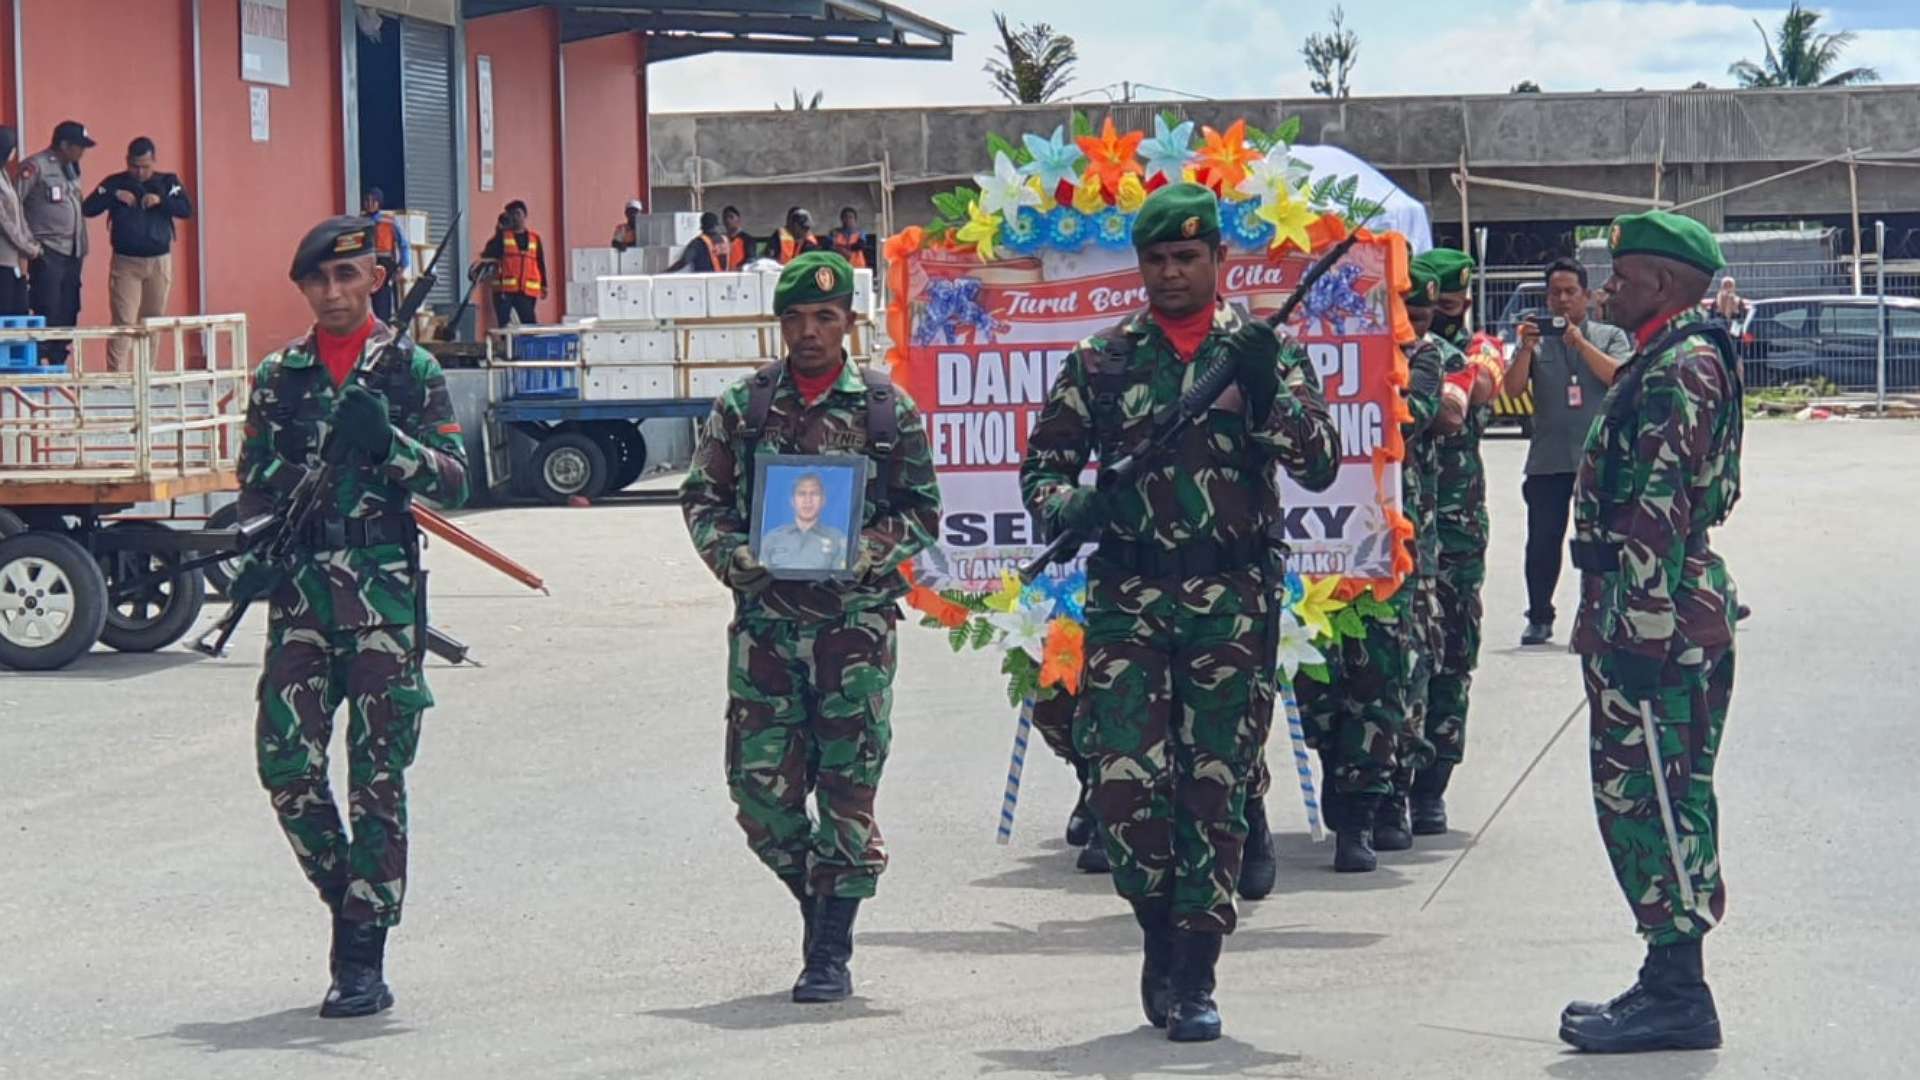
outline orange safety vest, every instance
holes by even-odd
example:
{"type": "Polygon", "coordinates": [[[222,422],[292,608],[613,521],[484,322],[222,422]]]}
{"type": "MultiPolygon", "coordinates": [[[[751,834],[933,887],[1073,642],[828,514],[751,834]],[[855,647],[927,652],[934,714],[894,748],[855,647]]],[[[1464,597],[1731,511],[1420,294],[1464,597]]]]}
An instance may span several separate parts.
{"type": "Polygon", "coordinates": [[[529,229],[527,250],[521,253],[515,235],[510,231],[502,236],[502,255],[496,287],[500,293],[518,294],[539,298],[546,294],[540,267],[541,242],[537,233],[529,229]]]}
{"type": "Polygon", "coordinates": [[[735,235],[728,239],[728,249],[731,261],[731,266],[735,268],[742,267],[749,261],[748,252],[748,241],[746,235],[742,233],[735,235]]]}
{"type": "Polygon", "coordinates": [[[708,252],[713,269],[717,272],[724,272],[734,269],[732,244],[718,244],[712,237],[702,234],[699,238],[704,244],[708,252]]]}
{"type": "Polygon", "coordinates": [[[390,218],[383,216],[376,222],[375,248],[377,257],[393,260],[397,249],[398,238],[397,229],[390,218]]]}
{"type": "Polygon", "coordinates": [[[848,238],[842,231],[836,230],[831,235],[834,250],[848,259],[854,268],[865,268],[867,264],[864,252],[863,237],[857,233],[848,238]]]}

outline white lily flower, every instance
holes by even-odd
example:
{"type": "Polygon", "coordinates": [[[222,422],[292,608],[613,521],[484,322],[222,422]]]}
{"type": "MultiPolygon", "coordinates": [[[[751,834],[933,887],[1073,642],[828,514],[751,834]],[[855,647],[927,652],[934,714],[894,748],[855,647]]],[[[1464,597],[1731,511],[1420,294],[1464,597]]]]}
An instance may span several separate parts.
{"type": "Polygon", "coordinates": [[[979,205],[984,213],[1001,215],[1005,220],[1011,220],[1022,206],[1039,206],[1040,194],[1028,186],[1026,176],[1022,174],[1004,151],[996,155],[994,174],[975,174],[974,179],[980,190],[979,205]]]}
{"type": "Polygon", "coordinates": [[[1299,619],[1289,611],[1281,614],[1279,622],[1278,664],[1291,680],[1302,666],[1326,664],[1326,658],[1314,645],[1311,636],[1299,619]]]}
{"type": "Polygon", "coordinates": [[[1049,623],[1046,613],[1037,606],[1023,605],[1012,613],[987,615],[987,621],[1001,634],[998,643],[1003,650],[1010,652],[1016,649],[1024,651],[1036,662],[1043,662],[1045,644],[1049,623]]]}

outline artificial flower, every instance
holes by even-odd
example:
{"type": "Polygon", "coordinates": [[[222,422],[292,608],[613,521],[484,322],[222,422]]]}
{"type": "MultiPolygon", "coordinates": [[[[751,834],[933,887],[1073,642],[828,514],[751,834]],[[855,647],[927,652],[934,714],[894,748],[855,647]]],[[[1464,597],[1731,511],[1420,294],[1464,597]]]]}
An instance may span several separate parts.
{"type": "Polygon", "coordinates": [[[1037,609],[1023,606],[1010,613],[995,613],[987,616],[987,621],[1000,633],[999,644],[1005,652],[1022,651],[1037,663],[1047,659],[1047,647],[1049,640],[1049,620],[1037,609]]]}
{"type": "Polygon", "coordinates": [[[1305,626],[1291,612],[1282,612],[1278,618],[1279,636],[1277,662],[1290,680],[1302,666],[1312,666],[1326,663],[1326,657],[1315,645],[1305,626]]]}
{"type": "Polygon", "coordinates": [[[1253,251],[1265,251],[1274,236],[1274,226],[1259,216],[1259,204],[1250,201],[1229,203],[1222,207],[1222,234],[1238,248],[1253,251]]]}
{"type": "Polygon", "coordinates": [[[1082,174],[1084,156],[1079,146],[1067,143],[1064,128],[1057,126],[1049,139],[1043,139],[1031,134],[1023,135],[1023,142],[1033,159],[1020,168],[1024,174],[1038,178],[1044,191],[1057,191],[1061,184],[1073,185],[1082,174]]]}
{"type": "Polygon", "coordinates": [[[974,179],[980,190],[978,202],[985,212],[1011,219],[1022,206],[1038,206],[1039,195],[1027,186],[1026,179],[1004,151],[997,154],[993,174],[975,174],[974,179]]]}
{"type": "Polygon", "coordinates": [[[1030,190],[1034,192],[1038,201],[1032,205],[1043,215],[1052,211],[1058,204],[1051,192],[1042,183],[1038,177],[1029,177],[1026,182],[1030,190]]]}
{"type": "Polygon", "coordinates": [[[1283,579],[1283,592],[1285,606],[1290,608],[1306,595],[1306,584],[1304,579],[1297,571],[1288,570],[1283,579]]]}
{"type": "Polygon", "coordinates": [[[1133,216],[1120,211],[1116,206],[1102,210],[1092,218],[1092,226],[1097,241],[1102,247],[1118,250],[1127,248],[1131,242],[1133,216]]]}
{"type": "Polygon", "coordinates": [[[1099,179],[1093,172],[1089,171],[1082,179],[1072,198],[1072,207],[1084,215],[1094,215],[1105,209],[1107,205],[1105,194],[1099,179]]]}
{"type": "Polygon", "coordinates": [[[1145,201],[1148,193],[1139,176],[1129,174],[1121,179],[1116,195],[1116,207],[1126,214],[1137,214],[1145,201]]]}
{"type": "Polygon", "coordinates": [[[1275,227],[1275,233],[1270,246],[1276,249],[1291,241],[1303,252],[1311,252],[1313,248],[1308,229],[1321,217],[1310,206],[1305,196],[1282,198],[1262,205],[1256,213],[1275,227]]]}
{"type": "Polygon", "coordinates": [[[974,245],[982,261],[992,261],[994,257],[994,246],[1002,221],[999,215],[985,212],[977,200],[968,204],[969,222],[956,231],[956,238],[962,245],[974,245]]]}
{"type": "Polygon", "coordinates": [[[1006,249],[1018,254],[1031,254],[1040,248],[1046,236],[1046,224],[1044,216],[1032,206],[1020,206],[1015,214],[1006,218],[1001,227],[1000,242],[1006,249]]]}
{"type": "Polygon", "coordinates": [[[1248,197],[1259,199],[1263,205],[1279,200],[1293,197],[1293,193],[1310,174],[1310,167],[1290,157],[1286,143],[1276,143],[1264,157],[1254,159],[1249,165],[1246,177],[1235,187],[1238,192],[1248,197]]]}
{"type": "Polygon", "coordinates": [[[1025,587],[1018,575],[1011,570],[1002,570],[1000,589],[985,598],[984,603],[990,610],[1001,613],[1012,613],[1021,606],[1022,596],[1025,587]]]}
{"type": "Polygon", "coordinates": [[[1234,121],[1224,135],[1209,126],[1203,127],[1203,144],[1198,154],[1198,182],[1222,193],[1237,187],[1247,174],[1247,163],[1259,156],[1257,151],[1245,142],[1245,120],[1234,121]]]}
{"type": "Polygon", "coordinates": [[[1337,575],[1330,575],[1308,582],[1302,596],[1292,607],[1292,611],[1312,634],[1314,639],[1337,639],[1332,624],[1332,616],[1347,606],[1346,601],[1336,599],[1334,594],[1343,580],[1337,575]]]}
{"type": "Polygon", "coordinates": [[[1186,165],[1192,158],[1191,141],[1195,123],[1186,120],[1169,130],[1164,118],[1157,115],[1154,119],[1154,137],[1142,142],[1139,148],[1145,159],[1144,173],[1149,182],[1157,178],[1163,183],[1182,178],[1186,165]]]}
{"type": "Polygon", "coordinates": [[[1042,687],[1060,686],[1072,695],[1079,692],[1084,661],[1084,627],[1069,619],[1062,618],[1053,620],[1048,629],[1039,681],[1042,687]]]}
{"type": "Polygon", "coordinates": [[[1077,137],[1076,142],[1087,156],[1089,163],[1084,175],[1098,180],[1101,188],[1108,197],[1114,197],[1123,177],[1142,173],[1141,165],[1134,159],[1138,147],[1144,137],[1144,133],[1132,132],[1122,135],[1118,134],[1110,116],[1105,119],[1100,135],[1077,137]]]}
{"type": "Polygon", "coordinates": [[[1090,231],[1088,219],[1070,206],[1058,206],[1047,217],[1047,237],[1049,246],[1065,252],[1078,251],[1083,247],[1090,231]]]}

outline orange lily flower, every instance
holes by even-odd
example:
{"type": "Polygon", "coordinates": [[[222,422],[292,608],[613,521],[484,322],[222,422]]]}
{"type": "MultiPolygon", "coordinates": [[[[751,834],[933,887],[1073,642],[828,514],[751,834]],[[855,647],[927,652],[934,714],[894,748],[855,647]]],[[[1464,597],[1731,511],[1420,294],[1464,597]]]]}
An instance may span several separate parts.
{"type": "Polygon", "coordinates": [[[1089,163],[1084,175],[1098,179],[1109,201],[1116,196],[1121,180],[1128,175],[1143,176],[1143,168],[1136,158],[1138,148],[1146,133],[1138,131],[1122,135],[1118,134],[1111,117],[1107,117],[1099,137],[1076,137],[1076,142],[1087,156],[1089,163]]]}
{"type": "Polygon", "coordinates": [[[1236,120],[1224,135],[1209,126],[1202,128],[1203,144],[1196,156],[1200,166],[1197,173],[1198,182],[1218,192],[1234,188],[1248,175],[1247,164],[1260,156],[1259,152],[1245,142],[1245,120],[1236,120]]]}
{"type": "Polygon", "coordinates": [[[1084,665],[1084,629],[1082,625],[1066,618],[1054,619],[1050,627],[1044,649],[1045,658],[1039,676],[1039,682],[1042,687],[1060,686],[1070,694],[1078,694],[1084,665]]]}

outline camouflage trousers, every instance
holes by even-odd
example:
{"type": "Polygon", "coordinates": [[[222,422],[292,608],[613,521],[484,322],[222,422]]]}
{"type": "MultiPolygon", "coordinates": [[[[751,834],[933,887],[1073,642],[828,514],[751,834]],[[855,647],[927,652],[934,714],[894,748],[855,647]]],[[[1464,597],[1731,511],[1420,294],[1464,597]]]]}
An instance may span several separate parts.
{"type": "Polygon", "coordinates": [[[1470,688],[1480,649],[1482,614],[1481,590],[1485,579],[1484,551],[1465,554],[1443,554],[1435,581],[1443,646],[1430,681],[1424,725],[1426,740],[1431,743],[1438,761],[1457,764],[1463,761],[1470,688]]]}
{"type": "Polygon", "coordinates": [[[414,630],[407,626],[331,632],[294,628],[277,619],[270,625],[264,668],[257,690],[256,747],[258,772],[304,874],[326,900],[343,897],[341,911],[348,920],[392,927],[400,922],[407,874],[407,802],[403,771],[415,760],[423,713],[434,701],[411,651],[414,630]],[[344,699],[348,706],[347,748],[351,834],[343,824],[328,781],[328,753],[336,711],[344,699]]]}
{"type": "Polygon", "coordinates": [[[1410,738],[1409,713],[1414,664],[1413,640],[1407,612],[1414,590],[1402,589],[1396,593],[1395,620],[1367,619],[1365,635],[1345,638],[1327,653],[1328,684],[1302,677],[1295,684],[1309,745],[1318,750],[1329,795],[1387,795],[1393,790],[1394,776],[1410,738]]]}
{"type": "Polygon", "coordinates": [[[1406,698],[1407,712],[1398,764],[1400,775],[1395,782],[1404,788],[1409,780],[1408,770],[1430,767],[1437,760],[1436,731],[1431,719],[1431,687],[1448,647],[1437,578],[1430,576],[1408,577],[1394,599],[1395,611],[1405,620],[1407,641],[1411,650],[1406,698]]]}
{"type": "Polygon", "coordinates": [[[1585,656],[1583,670],[1590,709],[1590,767],[1599,829],[1615,875],[1631,907],[1640,933],[1652,945],[1668,945],[1700,938],[1721,921],[1727,901],[1719,862],[1714,768],[1730,702],[1734,673],[1732,649],[1704,657],[1698,649],[1663,668],[1657,688],[1638,687],[1623,683],[1609,654],[1585,656]],[[1654,775],[1656,767],[1664,782],[1674,832],[1671,836],[1654,775]],[[1649,756],[1648,723],[1655,732],[1657,753],[1649,756]]]}
{"type": "Polygon", "coordinates": [[[1198,932],[1231,933],[1236,924],[1234,895],[1246,833],[1244,806],[1251,774],[1271,723],[1270,691],[1261,676],[1266,630],[1258,614],[1198,615],[1176,606],[1167,614],[1089,611],[1083,707],[1075,724],[1075,744],[1095,776],[1091,804],[1103,828],[1116,891],[1127,899],[1170,898],[1175,927],[1198,932]]]}
{"type": "Polygon", "coordinates": [[[807,623],[784,620],[740,619],[731,628],[725,768],[730,795],[751,850],[777,875],[789,882],[805,882],[812,895],[871,899],[889,859],[874,814],[874,802],[891,741],[890,717],[896,658],[896,609],[888,607],[807,623]],[[817,803],[817,822],[808,812],[809,795],[817,803]]]}
{"type": "Polygon", "coordinates": [[[1078,771],[1084,769],[1084,762],[1073,746],[1073,726],[1078,707],[1078,697],[1057,692],[1052,698],[1036,702],[1032,717],[1033,726],[1053,753],[1078,771]]]}

